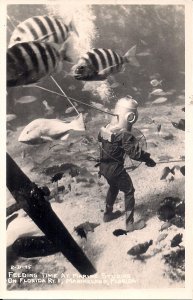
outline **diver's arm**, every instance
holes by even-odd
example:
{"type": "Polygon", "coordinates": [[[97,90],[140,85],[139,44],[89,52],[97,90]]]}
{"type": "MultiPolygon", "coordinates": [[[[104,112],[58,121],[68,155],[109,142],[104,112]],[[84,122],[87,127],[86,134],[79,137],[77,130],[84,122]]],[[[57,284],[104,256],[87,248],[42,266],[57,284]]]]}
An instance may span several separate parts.
{"type": "Polygon", "coordinates": [[[123,132],[122,142],[122,146],[125,152],[130,158],[138,161],[145,162],[147,166],[152,167],[156,165],[156,164],[150,157],[150,153],[143,151],[140,146],[139,143],[135,137],[129,132],[125,132],[124,134],[123,132]]]}

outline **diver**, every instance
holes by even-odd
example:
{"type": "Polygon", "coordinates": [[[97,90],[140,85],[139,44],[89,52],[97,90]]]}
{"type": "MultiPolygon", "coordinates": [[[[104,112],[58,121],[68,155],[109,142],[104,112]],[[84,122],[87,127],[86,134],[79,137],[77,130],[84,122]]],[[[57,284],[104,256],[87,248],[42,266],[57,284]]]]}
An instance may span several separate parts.
{"type": "Polygon", "coordinates": [[[145,223],[142,219],[137,222],[134,222],[134,213],[135,201],[134,194],[135,190],[131,179],[124,166],[125,155],[128,155],[131,159],[143,162],[149,167],[153,167],[157,164],[150,158],[150,154],[142,150],[139,143],[132,133],[132,125],[138,120],[138,113],[137,109],[139,103],[130,96],[127,96],[118,100],[114,110],[115,115],[107,126],[101,128],[98,136],[98,140],[100,143],[100,156],[99,163],[95,166],[99,166],[99,176],[103,175],[109,184],[109,187],[106,198],[106,209],[104,213],[103,220],[105,223],[115,219],[121,215],[121,211],[113,212],[113,206],[120,191],[124,192],[126,220],[126,231],[129,232],[141,229],[145,227],[145,223]]]}

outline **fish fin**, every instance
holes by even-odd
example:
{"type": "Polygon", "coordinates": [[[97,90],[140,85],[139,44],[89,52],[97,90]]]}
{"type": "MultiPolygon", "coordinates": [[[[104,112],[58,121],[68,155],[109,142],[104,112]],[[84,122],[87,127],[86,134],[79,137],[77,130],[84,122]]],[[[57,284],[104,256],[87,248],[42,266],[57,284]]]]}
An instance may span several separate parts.
{"type": "Polygon", "coordinates": [[[57,32],[55,31],[52,32],[48,34],[45,34],[45,35],[35,40],[35,42],[42,42],[47,38],[51,36],[57,32]]]}
{"type": "Polygon", "coordinates": [[[70,63],[75,64],[77,63],[79,58],[80,58],[80,55],[77,49],[76,51],[77,46],[76,48],[75,46],[75,41],[73,37],[73,35],[72,33],[62,45],[59,50],[61,58],[66,61],[70,63]]]}
{"type": "Polygon", "coordinates": [[[69,135],[69,133],[67,134],[65,134],[60,140],[64,141],[68,139],[69,135]]]}
{"type": "Polygon", "coordinates": [[[74,23],[74,19],[73,18],[69,24],[69,28],[71,32],[72,31],[75,32],[78,37],[79,35],[79,34],[74,23]]]}
{"type": "Polygon", "coordinates": [[[52,141],[54,140],[50,137],[46,136],[44,136],[39,137],[43,140],[48,141],[52,141]]]}
{"type": "Polygon", "coordinates": [[[103,69],[99,72],[98,73],[97,75],[101,76],[102,79],[102,75],[103,76],[105,80],[108,74],[109,74],[113,67],[119,66],[117,65],[119,64],[115,64],[110,66],[109,66],[103,69]]]}
{"type": "Polygon", "coordinates": [[[83,116],[81,112],[76,119],[71,122],[72,130],[81,131],[85,131],[85,126],[83,116]]]}
{"type": "Polygon", "coordinates": [[[127,51],[123,57],[127,63],[129,63],[133,66],[139,67],[140,65],[138,61],[135,56],[136,54],[136,45],[134,46],[127,51]]]}
{"type": "Polygon", "coordinates": [[[115,76],[110,75],[112,76],[109,76],[110,81],[109,82],[111,88],[115,88],[119,86],[120,85],[116,80],[114,77],[115,76]]]}

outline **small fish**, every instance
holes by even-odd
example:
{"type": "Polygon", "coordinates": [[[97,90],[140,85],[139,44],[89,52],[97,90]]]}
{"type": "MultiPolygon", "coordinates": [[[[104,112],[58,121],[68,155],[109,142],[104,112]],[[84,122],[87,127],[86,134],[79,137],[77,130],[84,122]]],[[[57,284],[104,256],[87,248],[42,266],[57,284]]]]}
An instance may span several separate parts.
{"type": "Polygon", "coordinates": [[[160,132],[161,128],[161,124],[157,124],[157,128],[158,134],[160,132]]]}
{"type": "Polygon", "coordinates": [[[44,106],[46,111],[46,115],[50,115],[54,113],[54,109],[55,109],[53,106],[49,106],[47,101],[45,100],[43,100],[42,103],[44,106]]]}
{"type": "Polygon", "coordinates": [[[74,227],[74,229],[77,233],[79,235],[82,237],[85,237],[86,239],[87,235],[87,234],[90,230],[90,232],[94,232],[94,229],[101,224],[97,223],[91,223],[87,221],[88,222],[85,222],[81,224],[76,227],[74,227]]]}
{"type": "Polygon", "coordinates": [[[161,89],[155,89],[149,94],[154,95],[161,95],[159,94],[163,92],[163,90],[161,89]]]}
{"type": "Polygon", "coordinates": [[[34,96],[29,96],[31,95],[27,96],[24,96],[17,99],[16,98],[14,102],[15,102],[16,105],[17,103],[24,104],[31,103],[37,101],[37,98],[34,96]]]}
{"type": "Polygon", "coordinates": [[[104,109],[104,105],[100,103],[92,102],[91,101],[92,106],[93,106],[100,109],[104,109]]]}
{"type": "Polygon", "coordinates": [[[159,146],[155,143],[150,141],[149,141],[147,143],[148,147],[150,147],[155,148],[159,146]]]}
{"type": "Polygon", "coordinates": [[[18,117],[14,114],[7,114],[6,117],[6,122],[10,122],[18,117]]]}
{"type": "Polygon", "coordinates": [[[160,179],[161,180],[167,179],[166,178],[171,171],[169,167],[164,167],[164,169],[162,171],[160,179]]]}
{"type": "Polygon", "coordinates": [[[165,97],[160,97],[158,98],[151,103],[154,104],[159,104],[163,103],[167,101],[167,98],[165,97]]]}
{"type": "Polygon", "coordinates": [[[87,235],[84,229],[85,228],[79,227],[75,228],[74,229],[78,236],[81,236],[79,237],[83,238],[87,239],[87,235]]]}
{"type": "Polygon", "coordinates": [[[128,254],[134,256],[138,256],[145,253],[148,249],[153,243],[153,240],[148,241],[150,242],[141,243],[131,248],[127,253],[128,254]]]}
{"type": "Polygon", "coordinates": [[[144,117],[143,116],[142,121],[148,124],[156,123],[154,122],[156,121],[151,118],[149,117],[144,117]]]}
{"type": "Polygon", "coordinates": [[[158,86],[159,84],[160,86],[163,80],[158,81],[157,79],[154,79],[150,81],[150,84],[154,87],[158,86]]]}
{"type": "Polygon", "coordinates": [[[71,131],[81,133],[85,131],[85,127],[83,118],[82,114],[78,114],[80,115],[75,119],[68,123],[57,119],[38,119],[34,120],[27,125],[23,130],[20,135],[18,139],[18,141],[24,143],[33,145],[35,144],[39,144],[43,143],[47,141],[59,140],[65,140],[68,138],[71,131]]]}
{"type": "Polygon", "coordinates": [[[185,131],[185,119],[179,119],[181,120],[177,123],[175,122],[171,122],[174,127],[180,130],[185,131]]]}
{"type": "Polygon", "coordinates": [[[166,222],[161,226],[160,231],[162,231],[168,229],[172,224],[170,222],[166,222]]]}
{"type": "Polygon", "coordinates": [[[136,54],[136,56],[144,57],[152,55],[151,54],[151,52],[147,50],[148,51],[141,52],[136,54]]]}
{"type": "Polygon", "coordinates": [[[61,18],[45,15],[42,16],[34,16],[27,19],[22,22],[20,22],[14,30],[11,36],[9,44],[9,48],[17,43],[35,41],[54,43],[58,44],[62,44],[69,36],[70,32],[75,32],[78,36],[78,33],[75,27],[73,20],[67,25],[61,18]]]}
{"type": "Polygon", "coordinates": [[[185,112],[185,108],[184,106],[181,110],[184,112],[185,112]]]}
{"type": "Polygon", "coordinates": [[[58,173],[53,176],[52,175],[51,181],[52,183],[55,182],[59,181],[63,176],[65,174],[62,172],[60,172],[58,173]]]}
{"type": "Polygon", "coordinates": [[[10,87],[36,83],[46,76],[55,73],[61,72],[63,68],[63,64],[64,60],[72,62],[76,57],[76,53],[72,51],[73,44],[72,43],[72,39],[68,40],[59,48],[52,44],[40,42],[25,42],[16,44],[7,50],[7,86],[10,87]]]}
{"type": "Polygon", "coordinates": [[[75,85],[71,85],[67,88],[72,91],[76,89],[76,86],[75,85]]]}
{"type": "Polygon", "coordinates": [[[99,80],[104,80],[110,75],[114,73],[121,72],[123,68],[124,64],[129,63],[130,65],[139,66],[137,59],[135,58],[136,50],[136,46],[134,46],[123,56],[121,56],[112,50],[110,49],[105,49],[101,48],[97,49],[92,49],[80,58],[78,62],[72,69],[73,76],[78,80],[94,81],[99,80]]]}
{"type": "Polygon", "coordinates": [[[164,137],[163,135],[163,139],[168,140],[173,140],[174,138],[173,134],[170,133],[166,134],[164,137]]]}
{"type": "Polygon", "coordinates": [[[160,243],[161,241],[165,239],[168,235],[169,234],[164,233],[162,234],[160,234],[157,239],[156,242],[156,244],[160,243]]]}
{"type": "Polygon", "coordinates": [[[65,113],[69,114],[67,113],[70,113],[74,111],[74,107],[70,107],[66,109],[65,112],[65,113]]]}
{"type": "Polygon", "coordinates": [[[180,246],[178,245],[182,242],[183,234],[182,234],[178,233],[180,234],[175,235],[171,241],[171,247],[173,247],[180,246]]]}
{"type": "Polygon", "coordinates": [[[123,235],[127,235],[127,231],[122,229],[117,229],[113,231],[113,235],[118,236],[123,235]]]}
{"type": "Polygon", "coordinates": [[[185,175],[185,166],[182,166],[180,169],[180,171],[184,177],[185,175]]]}
{"type": "Polygon", "coordinates": [[[115,82],[111,84],[110,87],[112,88],[116,88],[120,86],[121,85],[117,82],[115,82]]]}

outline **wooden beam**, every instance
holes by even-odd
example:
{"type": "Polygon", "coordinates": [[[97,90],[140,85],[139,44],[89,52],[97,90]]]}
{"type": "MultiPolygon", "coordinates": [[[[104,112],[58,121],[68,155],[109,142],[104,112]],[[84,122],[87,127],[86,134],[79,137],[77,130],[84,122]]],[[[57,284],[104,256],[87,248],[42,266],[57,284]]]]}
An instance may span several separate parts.
{"type": "Polygon", "coordinates": [[[50,203],[44,199],[44,195],[41,189],[27,177],[24,173],[15,162],[7,152],[7,186],[9,190],[17,202],[25,211],[40,229],[46,236],[63,254],[82,275],[91,275],[97,272],[96,270],[77,243],[73,239],[71,235],[57,216],[52,209],[50,203]]]}

